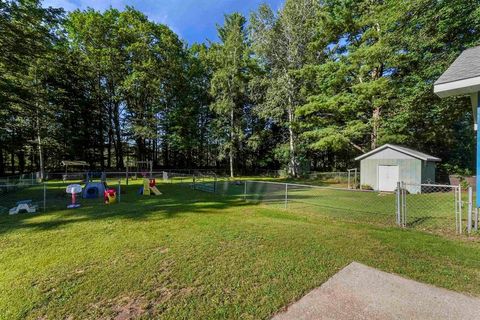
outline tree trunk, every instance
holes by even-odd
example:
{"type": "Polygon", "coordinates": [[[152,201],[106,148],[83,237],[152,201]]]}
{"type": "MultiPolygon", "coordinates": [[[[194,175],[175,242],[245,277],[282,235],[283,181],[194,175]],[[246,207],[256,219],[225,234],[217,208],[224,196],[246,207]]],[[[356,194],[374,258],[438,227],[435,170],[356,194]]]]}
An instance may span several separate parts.
{"type": "Polygon", "coordinates": [[[40,109],[38,98],[39,93],[38,91],[37,74],[37,70],[35,67],[35,76],[34,81],[36,92],[35,102],[36,106],[36,136],[39,160],[39,167],[40,177],[39,175],[40,180],[44,180],[44,162],[43,155],[42,140],[41,135],[40,120],[39,107],[40,109]]]}
{"type": "Polygon", "coordinates": [[[114,119],[114,128],[116,140],[116,152],[118,159],[117,164],[117,168],[123,168],[124,166],[124,157],[123,146],[121,136],[120,118],[119,113],[119,106],[117,102],[114,107],[113,113],[114,119]]]}
{"type": "Polygon", "coordinates": [[[230,113],[231,131],[231,139],[230,143],[231,143],[229,150],[230,173],[230,177],[233,178],[234,178],[234,167],[233,158],[234,154],[233,153],[235,140],[234,129],[234,110],[233,106],[230,113]]]}
{"type": "MultiPolygon", "coordinates": [[[[380,107],[376,107],[373,111],[372,117],[372,121],[371,144],[371,148],[372,150],[378,147],[378,141],[379,137],[378,132],[380,127],[381,115],[381,109],[380,107]]],[[[372,72],[372,80],[375,81],[379,79],[383,76],[383,72],[384,68],[383,64],[379,64],[379,66],[374,68],[372,72]]],[[[380,27],[377,23],[376,26],[377,32],[380,32],[380,27]]],[[[373,97],[372,100],[372,106],[374,101],[373,97]]]]}
{"type": "Polygon", "coordinates": [[[19,162],[19,174],[23,174],[25,170],[25,153],[22,149],[21,151],[19,151],[17,155],[19,162]]]}
{"type": "Polygon", "coordinates": [[[40,126],[40,120],[38,112],[38,105],[37,107],[37,117],[36,121],[37,131],[36,130],[37,137],[37,141],[39,160],[39,167],[40,177],[39,175],[40,180],[44,180],[44,164],[43,153],[42,142],[40,126]]]}
{"type": "Polygon", "coordinates": [[[111,169],[112,165],[112,148],[115,144],[113,128],[113,104],[112,99],[110,96],[107,109],[108,117],[108,130],[107,161],[107,168],[111,169]]]}
{"type": "Polygon", "coordinates": [[[113,132],[112,134],[111,129],[109,129],[108,135],[107,152],[107,168],[111,168],[111,160],[112,156],[111,152],[112,146],[112,140],[113,132]]]}
{"type": "Polygon", "coordinates": [[[37,143],[38,147],[39,163],[39,169],[40,175],[39,177],[42,181],[44,178],[44,166],[43,155],[42,142],[39,127],[37,130],[37,143]]]}
{"type": "Polygon", "coordinates": [[[289,166],[288,170],[289,174],[295,177],[298,175],[296,154],[295,137],[294,131],[293,128],[294,116],[293,111],[291,107],[289,107],[287,111],[288,115],[288,120],[289,142],[289,158],[290,156],[289,166]]]}
{"type": "Polygon", "coordinates": [[[0,175],[3,176],[5,175],[5,164],[3,150],[4,149],[0,148],[0,175]]]}
{"type": "Polygon", "coordinates": [[[381,112],[380,108],[375,108],[372,115],[372,123],[371,142],[371,148],[372,150],[378,147],[378,133],[380,125],[381,112]]]}
{"type": "Polygon", "coordinates": [[[12,150],[10,154],[11,160],[11,171],[12,175],[15,174],[15,155],[13,151],[12,150]]]}
{"type": "Polygon", "coordinates": [[[103,125],[104,127],[103,115],[104,109],[102,108],[101,93],[101,80],[99,72],[97,74],[97,108],[99,119],[99,138],[98,145],[99,143],[100,162],[100,166],[102,171],[104,171],[105,166],[104,157],[104,130],[103,125]]]}

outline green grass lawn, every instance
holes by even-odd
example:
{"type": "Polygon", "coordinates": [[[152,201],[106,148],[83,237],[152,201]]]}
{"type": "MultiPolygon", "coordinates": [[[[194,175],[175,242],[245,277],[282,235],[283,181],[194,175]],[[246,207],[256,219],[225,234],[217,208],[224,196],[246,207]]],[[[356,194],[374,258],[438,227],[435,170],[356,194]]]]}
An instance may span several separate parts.
{"type": "MultiPolygon", "coordinates": [[[[267,318],[320,284],[353,260],[381,269],[445,288],[480,296],[480,243],[440,236],[352,218],[351,214],[341,212],[361,212],[362,208],[345,210],[323,208],[319,210],[293,206],[286,210],[276,205],[258,205],[254,202],[245,203],[238,195],[241,191],[232,191],[231,196],[222,196],[191,190],[179,184],[160,184],[159,188],[163,195],[156,197],[136,196],[137,185],[131,185],[119,204],[105,206],[99,201],[83,201],[83,208],[76,210],[52,210],[36,215],[0,216],[0,319],[59,318],[90,319],[133,316],[142,318],[183,319],[223,319],[227,318],[256,319],[267,318]]],[[[61,198],[59,185],[57,205],[69,199],[61,198]]]]}

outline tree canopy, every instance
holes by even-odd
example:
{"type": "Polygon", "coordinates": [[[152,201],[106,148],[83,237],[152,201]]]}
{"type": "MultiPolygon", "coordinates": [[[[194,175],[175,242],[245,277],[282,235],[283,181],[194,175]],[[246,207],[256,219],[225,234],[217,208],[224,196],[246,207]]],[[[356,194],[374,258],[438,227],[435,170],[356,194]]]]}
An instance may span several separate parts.
{"type": "Polygon", "coordinates": [[[84,160],[93,168],[121,170],[143,160],[153,161],[155,167],[174,168],[227,168],[233,178],[234,174],[254,172],[259,169],[285,169],[292,175],[299,175],[305,168],[321,170],[344,170],[355,166],[354,157],[386,143],[402,144],[442,157],[445,173],[473,168],[474,135],[469,102],[465,97],[441,100],[433,94],[433,83],[462,50],[480,44],[480,0],[426,0],[410,1],[388,0],[287,0],[277,12],[263,4],[247,18],[238,13],[226,14],[224,24],[217,26],[219,41],[188,45],[167,26],[149,20],[146,15],[130,6],[121,11],[112,8],[102,12],[91,9],[66,12],[60,8],[43,8],[38,0],[0,1],[0,156],[0,174],[59,169],[61,160],[84,160]]]}

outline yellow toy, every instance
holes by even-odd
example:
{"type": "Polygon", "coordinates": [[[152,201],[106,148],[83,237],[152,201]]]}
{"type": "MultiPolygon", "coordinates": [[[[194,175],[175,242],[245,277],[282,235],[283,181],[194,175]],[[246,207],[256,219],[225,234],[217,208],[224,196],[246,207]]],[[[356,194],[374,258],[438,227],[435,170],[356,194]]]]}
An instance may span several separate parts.
{"type": "Polygon", "coordinates": [[[143,183],[143,195],[148,195],[152,194],[150,192],[150,180],[146,178],[144,178],[143,183]]]}

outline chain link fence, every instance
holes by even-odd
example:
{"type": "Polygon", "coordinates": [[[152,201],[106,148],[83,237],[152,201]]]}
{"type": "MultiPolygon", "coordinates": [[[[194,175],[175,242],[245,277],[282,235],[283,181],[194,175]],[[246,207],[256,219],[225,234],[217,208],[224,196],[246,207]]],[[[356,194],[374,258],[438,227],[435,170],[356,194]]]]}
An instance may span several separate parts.
{"type": "Polygon", "coordinates": [[[238,180],[215,176],[174,174],[170,172],[169,180],[183,183],[196,190],[214,193],[245,200],[252,203],[260,203],[279,208],[322,214],[351,221],[372,223],[387,226],[399,226],[434,233],[451,235],[478,230],[478,212],[473,207],[473,197],[462,191],[460,186],[424,184],[417,185],[401,183],[395,192],[384,192],[344,188],[263,181],[238,180]]]}
{"type": "Polygon", "coordinates": [[[404,227],[445,234],[449,234],[462,233],[462,209],[464,206],[462,199],[462,191],[460,186],[428,184],[411,184],[399,183],[400,190],[399,194],[401,206],[400,207],[398,220],[400,225],[404,227]]]}
{"type": "Polygon", "coordinates": [[[14,209],[21,202],[25,203],[30,208],[35,208],[35,211],[45,210],[45,185],[36,183],[26,182],[24,181],[19,183],[0,183],[0,213],[2,214],[9,213],[11,209],[14,209]]]}
{"type": "Polygon", "coordinates": [[[362,190],[295,184],[258,181],[244,181],[244,200],[256,203],[268,203],[277,207],[323,214],[329,216],[341,218],[345,220],[367,222],[384,225],[395,225],[395,215],[396,211],[395,194],[389,193],[383,193],[367,190],[362,190]]]}
{"type": "MultiPolygon", "coordinates": [[[[352,221],[373,223],[388,226],[397,226],[441,234],[478,234],[478,211],[474,205],[475,195],[472,190],[462,190],[460,186],[429,184],[411,184],[399,183],[394,193],[338,187],[309,185],[294,183],[285,183],[270,181],[257,181],[234,179],[211,172],[178,171],[150,172],[147,177],[168,183],[175,183],[199,191],[213,193],[254,203],[261,203],[285,209],[316,213],[352,221]]],[[[63,209],[69,204],[71,195],[66,193],[66,186],[75,183],[84,185],[87,178],[85,174],[65,176],[61,174],[54,175],[48,174],[46,183],[38,183],[34,176],[22,176],[7,182],[0,180],[0,213],[7,212],[20,201],[30,201],[39,211],[63,209]]],[[[107,183],[108,187],[117,189],[119,201],[122,191],[130,184],[140,184],[131,180],[144,178],[133,173],[119,172],[106,172],[95,178],[107,183]]],[[[348,173],[316,173],[316,177],[320,176],[324,179],[348,179],[348,173]]],[[[90,201],[102,201],[101,197],[90,201]]],[[[87,203],[91,200],[81,199],[87,203]]]]}
{"type": "Polygon", "coordinates": [[[32,184],[36,183],[37,179],[35,173],[26,173],[24,174],[14,175],[0,178],[0,185],[15,185],[24,183],[25,184],[32,184]]]}

